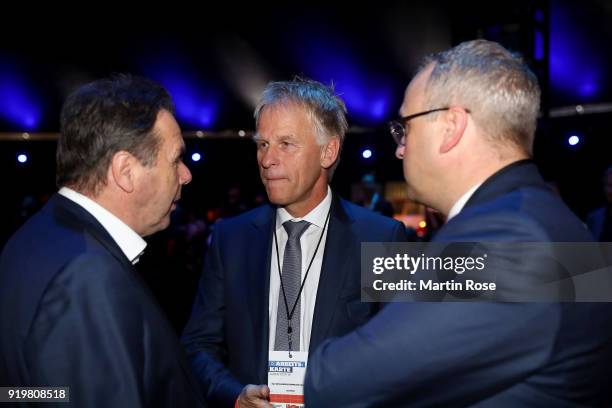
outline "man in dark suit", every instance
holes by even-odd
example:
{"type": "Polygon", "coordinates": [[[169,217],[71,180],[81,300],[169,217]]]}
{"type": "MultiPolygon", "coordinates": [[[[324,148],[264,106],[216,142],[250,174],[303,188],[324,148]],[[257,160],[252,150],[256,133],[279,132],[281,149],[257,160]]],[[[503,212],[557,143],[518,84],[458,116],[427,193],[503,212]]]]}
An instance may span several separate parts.
{"type": "Polygon", "coordinates": [[[399,223],[349,203],[333,193],[328,185],[335,167],[347,127],[344,104],[330,89],[313,80],[269,83],[255,112],[257,156],[261,178],[271,203],[221,223],[216,227],[191,318],[183,333],[183,342],[209,401],[217,407],[270,407],[267,384],[268,351],[290,350],[306,352],[315,348],[326,338],[341,335],[366,322],[377,310],[376,304],[360,303],[360,243],[366,241],[405,241],[404,227],[399,223]],[[299,238],[291,238],[295,228],[301,228],[299,238]],[[290,257],[296,253],[300,255],[297,261],[290,257]]]}
{"type": "MultiPolygon", "coordinates": [[[[467,303],[398,302],[389,304],[365,325],[342,337],[325,341],[311,356],[306,374],[305,393],[307,405],[318,407],[419,407],[423,406],[536,407],[607,406],[610,402],[609,379],[612,374],[612,314],[609,304],[471,302],[467,303]]],[[[540,96],[536,78],[521,60],[496,43],[477,39],[428,58],[407,89],[400,113],[402,118],[390,126],[398,145],[396,155],[403,160],[404,173],[411,197],[446,214],[449,220],[434,238],[435,242],[477,242],[590,241],[589,235],[581,223],[543,181],[535,165],[530,160],[540,96]]]]}
{"type": "Polygon", "coordinates": [[[70,95],[62,108],[61,129],[57,150],[57,183],[61,190],[7,242],[0,259],[0,385],[5,386],[68,386],[72,407],[191,407],[204,405],[175,333],[133,266],[146,246],[142,237],[167,227],[182,186],[191,180],[191,174],[181,160],[184,144],[180,130],[173,116],[173,105],[167,90],[144,78],[121,76],[87,84],[70,95]]]}

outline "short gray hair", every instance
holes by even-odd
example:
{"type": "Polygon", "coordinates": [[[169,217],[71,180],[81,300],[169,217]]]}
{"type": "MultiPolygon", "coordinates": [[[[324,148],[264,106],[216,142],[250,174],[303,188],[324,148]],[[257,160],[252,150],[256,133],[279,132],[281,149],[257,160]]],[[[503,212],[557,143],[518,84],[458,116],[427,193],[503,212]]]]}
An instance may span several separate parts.
{"type": "MultiPolygon", "coordinates": [[[[293,103],[303,107],[310,118],[316,131],[317,143],[322,146],[334,137],[338,137],[341,151],[348,127],[346,116],[347,110],[344,103],[334,92],[333,85],[327,86],[317,81],[297,77],[291,81],[281,81],[268,83],[255,109],[254,116],[257,129],[262,111],[267,106],[281,105],[293,103]]],[[[337,159],[329,170],[330,179],[339,162],[340,154],[337,159]]]]}
{"type": "Polygon", "coordinates": [[[475,122],[482,128],[491,142],[511,145],[519,148],[527,155],[531,156],[540,103],[540,89],[536,77],[519,55],[510,52],[498,43],[485,40],[475,40],[462,43],[451,49],[426,57],[419,71],[423,71],[433,63],[433,69],[426,85],[424,110],[457,105],[469,109],[475,122]]]}

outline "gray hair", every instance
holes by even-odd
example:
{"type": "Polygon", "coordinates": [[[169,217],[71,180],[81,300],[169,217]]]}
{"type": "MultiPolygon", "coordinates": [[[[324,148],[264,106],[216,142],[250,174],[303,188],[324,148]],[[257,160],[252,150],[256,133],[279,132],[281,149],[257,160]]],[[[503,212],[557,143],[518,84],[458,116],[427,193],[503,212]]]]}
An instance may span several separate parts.
{"type": "Polygon", "coordinates": [[[540,102],[540,90],[536,77],[519,55],[512,53],[497,43],[485,40],[475,40],[462,43],[451,49],[426,57],[419,71],[423,70],[433,64],[433,69],[426,85],[425,110],[456,105],[469,109],[475,122],[481,127],[491,142],[514,146],[531,156],[540,102]]]}
{"type": "MultiPolygon", "coordinates": [[[[316,137],[318,145],[323,145],[335,137],[339,138],[340,152],[342,147],[348,127],[346,116],[347,110],[344,103],[334,92],[333,85],[328,87],[317,81],[297,77],[291,81],[270,82],[266,87],[255,110],[254,115],[257,129],[259,123],[259,119],[263,109],[267,106],[282,105],[290,103],[294,103],[304,108],[316,131],[316,137]]],[[[340,154],[329,170],[330,179],[339,162],[340,154]]]]}

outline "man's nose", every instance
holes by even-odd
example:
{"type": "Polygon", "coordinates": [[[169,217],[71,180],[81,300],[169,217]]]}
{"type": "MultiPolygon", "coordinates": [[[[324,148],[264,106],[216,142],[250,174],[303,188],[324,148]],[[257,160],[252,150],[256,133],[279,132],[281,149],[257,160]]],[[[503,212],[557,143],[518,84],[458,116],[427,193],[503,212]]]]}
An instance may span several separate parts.
{"type": "Polygon", "coordinates": [[[192,179],[192,175],[188,167],[182,162],[180,164],[179,172],[180,170],[179,176],[179,180],[181,185],[185,185],[189,183],[192,179]]]}
{"type": "Polygon", "coordinates": [[[265,151],[261,152],[260,153],[260,162],[261,166],[267,169],[268,168],[274,165],[278,164],[278,158],[276,150],[271,146],[269,146],[265,151]]]}
{"type": "Polygon", "coordinates": [[[406,146],[404,145],[398,145],[395,152],[395,155],[398,159],[403,160],[406,146]]]}

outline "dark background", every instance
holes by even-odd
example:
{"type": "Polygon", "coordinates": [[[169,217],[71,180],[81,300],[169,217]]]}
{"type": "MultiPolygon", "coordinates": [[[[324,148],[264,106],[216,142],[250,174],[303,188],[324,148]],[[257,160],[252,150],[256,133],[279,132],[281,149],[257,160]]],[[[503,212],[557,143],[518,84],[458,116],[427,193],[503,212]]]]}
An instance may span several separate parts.
{"type": "MultiPolygon", "coordinates": [[[[55,191],[54,176],[55,141],[42,139],[45,133],[57,133],[60,106],[67,94],[85,82],[120,71],[147,76],[168,87],[177,105],[177,117],[187,137],[187,163],[193,174],[193,182],[183,190],[182,209],[175,216],[179,226],[188,225],[192,217],[210,222],[226,204],[229,188],[239,187],[245,207],[253,206],[263,192],[257,171],[254,146],[248,137],[238,137],[238,130],[253,131],[252,112],[257,95],[268,80],[287,80],[298,74],[332,84],[347,103],[351,128],[332,187],[349,198],[352,184],[372,172],[379,183],[402,180],[401,163],[393,158],[394,145],[383,124],[396,116],[405,88],[422,56],[477,37],[498,41],[523,55],[538,76],[543,92],[542,115],[536,137],[535,158],[544,176],[557,186],[563,198],[579,217],[603,203],[601,180],[603,170],[611,164],[612,73],[612,2],[600,0],[572,1],[551,0],[478,3],[469,1],[388,2],[335,4],[331,2],[272,6],[233,4],[212,7],[205,3],[188,7],[177,2],[130,10],[110,3],[90,5],[51,17],[51,10],[3,11],[0,27],[0,163],[1,203],[0,248],[15,229],[55,191]],[[579,136],[580,144],[569,146],[568,137],[579,136]],[[18,154],[28,154],[28,161],[22,164],[17,161],[18,154]],[[372,158],[363,159],[362,150],[372,149],[372,158]],[[203,158],[193,163],[189,157],[197,151],[203,158]],[[29,132],[30,140],[21,139],[22,132],[29,132]],[[577,114],[576,105],[582,105],[584,114],[577,114]],[[203,131],[204,138],[195,137],[195,131],[203,131]]],[[[148,239],[151,245],[141,264],[178,330],[183,325],[201,268],[206,240],[185,244],[176,227],[148,239]]]]}

